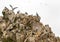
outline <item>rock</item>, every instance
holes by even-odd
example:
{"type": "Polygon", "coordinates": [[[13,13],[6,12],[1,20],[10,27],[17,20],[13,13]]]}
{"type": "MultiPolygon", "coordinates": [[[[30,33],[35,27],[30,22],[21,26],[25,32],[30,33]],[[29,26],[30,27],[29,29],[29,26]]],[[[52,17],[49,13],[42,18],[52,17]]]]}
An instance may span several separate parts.
{"type": "Polygon", "coordinates": [[[2,12],[3,16],[0,16],[0,42],[60,42],[60,37],[56,37],[52,30],[51,29],[51,28],[48,24],[44,26],[42,22],[41,24],[41,20],[40,22],[41,18],[38,14],[37,12],[36,15],[32,16],[34,15],[29,15],[27,12],[23,13],[19,13],[19,12],[18,10],[17,14],[15,14],[14,9],[18,7],[13,8],[10,4],[10,7],[13,9],[11,10],[6,7],[4,8],[2,12]]]}

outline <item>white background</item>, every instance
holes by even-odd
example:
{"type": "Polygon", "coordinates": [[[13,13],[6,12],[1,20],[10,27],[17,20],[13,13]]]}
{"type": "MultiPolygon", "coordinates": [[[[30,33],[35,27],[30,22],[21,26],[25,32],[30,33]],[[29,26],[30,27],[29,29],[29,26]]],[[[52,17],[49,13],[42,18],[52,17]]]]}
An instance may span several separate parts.
{"type": "Polygon", "coordinates": [[[19,7],[19,8],[15,10],[15,12],[19,10],[21,11],[19,12],[25,13],[23,12],[28,12],[30,14],[36,15],[36,12],[38,12],[38,13],[41,18],[41,22],[45,25],[45,24],[49,24],[49,25],[54,33],[57,35],[55,36],[60,36],[60,0],[0,0],[0,15],[2,15],[2,13],[1,13],[3,9],[5,6],[9,8],[10,9],[11,9],[9,5],[11,4],[13,7],[17,7],[15,6],[19,7]]]}

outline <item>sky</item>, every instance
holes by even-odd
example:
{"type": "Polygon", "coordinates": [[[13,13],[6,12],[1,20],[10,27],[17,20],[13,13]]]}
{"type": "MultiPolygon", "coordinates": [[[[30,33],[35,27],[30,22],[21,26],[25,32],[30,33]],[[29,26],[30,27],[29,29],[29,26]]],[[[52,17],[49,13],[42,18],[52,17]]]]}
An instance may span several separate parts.
{"type": "Polygon", "coordinates": [[[60,36],[60,31],[59,33],[60,29],[60,18],[59,20],[60,16],[60,0],[0,0],[0,17],[2,14],[2,9],[3,11],[4,7],[8,7],[10,9],[12,8],[8,5],[12,5],[14,7],[18,7],[15,11],[16,13],[19,9],[21,13],[22,12],[23,13],[28,12],[28,14],[36,15],[36,13],[37,11],[40,17],[41,17],[41,21],[44,25],[49,24],[49,25],[54,33],[55,33],[56,36],[60,36]]]}

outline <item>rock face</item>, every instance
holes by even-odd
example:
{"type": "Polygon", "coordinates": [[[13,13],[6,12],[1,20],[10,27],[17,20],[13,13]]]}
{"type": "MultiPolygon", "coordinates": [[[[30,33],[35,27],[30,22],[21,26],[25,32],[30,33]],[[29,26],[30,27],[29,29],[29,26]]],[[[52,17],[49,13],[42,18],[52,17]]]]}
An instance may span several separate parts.
{"type": "MultiPolygon", "coordinates": [[[[0,42],[60,42],[60,38],[55,36],[56,35],[52,32],[51,27],[48,26],[50,25],[42,25],[44,24],[40,22],[41,17],[36,13],[36,16],[30,15],[28,15],[27,11],[24,15],[24,13],[19,13],[18,11],[16,15],[13,10],[14,9],[10,10],[6,7],[5,7],[2,12],[3,16],[0,16],[0,42]]],[[[11,5],[11,7],[12,7],[12,6],[11,5]]]]}

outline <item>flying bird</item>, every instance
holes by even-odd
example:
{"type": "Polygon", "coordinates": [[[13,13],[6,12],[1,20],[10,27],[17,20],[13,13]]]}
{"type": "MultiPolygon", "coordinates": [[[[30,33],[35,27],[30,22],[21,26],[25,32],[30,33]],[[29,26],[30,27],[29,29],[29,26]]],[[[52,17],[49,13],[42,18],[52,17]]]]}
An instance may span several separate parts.
{"type": "Polygon", "coordinates": [[[17,8],[19,7],[14,7],[14,9],[12,5],[9,6],[13,9],[11,10],[15,10],[17,8]]]}

